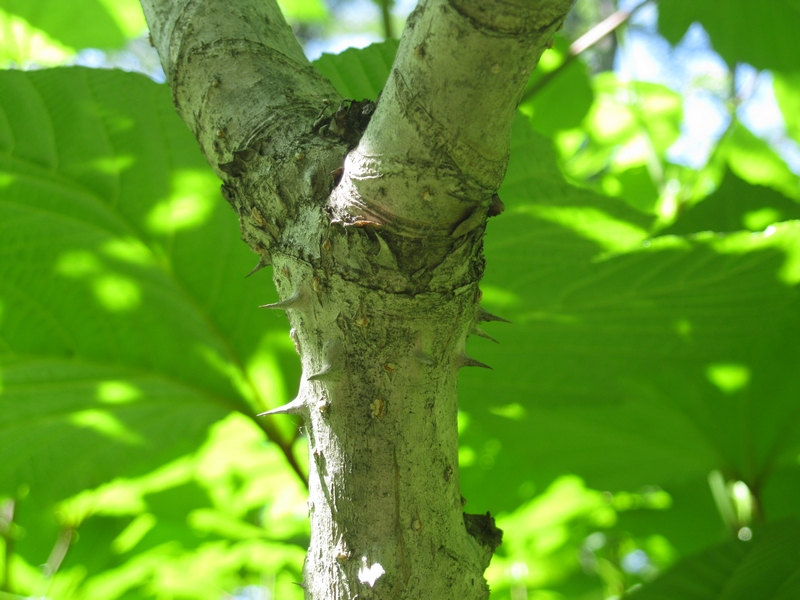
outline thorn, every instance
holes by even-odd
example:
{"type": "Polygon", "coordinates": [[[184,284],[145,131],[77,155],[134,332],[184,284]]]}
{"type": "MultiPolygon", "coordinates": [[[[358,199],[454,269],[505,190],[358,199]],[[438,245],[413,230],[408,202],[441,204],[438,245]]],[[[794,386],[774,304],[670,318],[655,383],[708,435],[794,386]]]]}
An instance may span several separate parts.
{"type": "Polygon", "coordinates": [[[278,302],[259,306],[259,308],[276,309],[287,309],[292,308],[294,309],[299,308],[303,301],[299,290],[295,290],[289,297],[278,302]]]}
{"type": "Polygon", "coordinates": [[[464,367],[477,367],[489,369],[492,369],[492,367],[473,358],[465,354],[461,354],[457,360],[457,364],[459,368],[464,367]]]}
{"type": "Polygon", "coordinates": [[[492,314],[487,311],[479,306],[477,311],[476,318],[476,322],[500,321],[499,322],[511,323],[511,321],[501,317],[492,314]]]}
{"type": "Polygon", "coordinates": [[[325,356],[325,361],[320,371],[308,377],[307,381],[323,381],[337,378],[340,373],[343,360],[341,343],[335,339],[324,343],[323,352],[325,356]]]}
{"type": "Polygon", "coordinates": [[[259,417],[280,414],[302,414],[305,405],[301,398],[297,397],[290,402],[277,408],[256,415],[259,417]]]}
{"type": "Polygon", "coordinates": [[[269,265],[269,262],[264,257],[260,257],[259,261],[255,267],[244,277],[247,278],[254,274],[265,267],[269,265]]]}
{"type": "Polygon", "coordinates": [[[472,330],[471,328],[470,334],[490,340],[496,343],[499,343],[497,339],[496,339],[476,325],[473,325],[472,330]]]}
{"type": "Polygon", "coordinates": [[[308,381],[323,381],[332,379],[337,374],[337,370],[330,364],[327,364],[323,366],[322,370],[308,377],[308,381]]]}

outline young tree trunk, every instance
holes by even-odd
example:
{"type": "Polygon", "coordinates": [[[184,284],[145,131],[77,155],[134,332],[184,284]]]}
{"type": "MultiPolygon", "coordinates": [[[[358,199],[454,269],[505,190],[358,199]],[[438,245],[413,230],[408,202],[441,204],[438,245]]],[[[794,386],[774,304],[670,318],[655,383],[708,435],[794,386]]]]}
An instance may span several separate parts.
{"type": "Polygon", "coordinates": [[[195,134],[211,166],[223,180],[222,192],[239,216],[243,238],[260,256],[259,267],[271,264],[281,301],[270,307],[286,310],[303,370],[298,398],[277,412],[302,414],[309,434],[311,539],[303,584],[307,598],[477,599],[489,597],[483,574],[502,535],[489,515],[463,515],[457,457],[457,371],[464,366],[486,366],[465,354],[466,337],[481,333],[479,322],[498,318],[480,309],[478,284],[483,272],[482,239],[487,218],[503,210],[496,193],[506,170],[510,127],[522,90],[545,47],[566,16],[572,0],[426,0],[410,15],[392,72],[378,103],[343,101],[329,83],[309,64],[273,0],[141,0],[179,113],[195,134]]]}

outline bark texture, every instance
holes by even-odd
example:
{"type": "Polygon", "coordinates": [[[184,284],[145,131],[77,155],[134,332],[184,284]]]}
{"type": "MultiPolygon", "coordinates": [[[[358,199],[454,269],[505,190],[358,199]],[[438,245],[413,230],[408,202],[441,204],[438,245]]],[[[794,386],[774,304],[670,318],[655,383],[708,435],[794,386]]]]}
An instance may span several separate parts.
{"type": "Polygon", "coordinates": [[[466,341],[482,321],[497,319],[480,308],[478,284],[483,271],[482,238],[487,217],[503,210],[496,193],[505,172],[511,124],[522,90],[546,45],[564,20],[572,0],[527,1],[427,0],[410,16],[391,75],[378,103],[344,101],[307,61],[273,0],[141,0],[179,112],[195,134],[212,167],[224,181],[222,192],[239,216],[244,240],[259,254],[259,266],[271,264],[281,301],[269,307],[287,311],[304,371],[297,399],[277,412],[302,414],[307,424],[310,455],[309,502],[312,532],[303,585],[308,598],[476,599],[489,597],[483,574],[501,537],[489,515],[463,515],[457,460],[457,380],[460,367],[485,366],[465,354],[466,341]]]}

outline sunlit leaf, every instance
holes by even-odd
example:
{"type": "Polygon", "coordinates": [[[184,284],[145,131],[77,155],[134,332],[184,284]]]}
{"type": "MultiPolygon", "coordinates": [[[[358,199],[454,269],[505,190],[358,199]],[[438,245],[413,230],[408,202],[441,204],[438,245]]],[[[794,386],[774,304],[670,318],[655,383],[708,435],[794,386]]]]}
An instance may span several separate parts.
{"type": "Polygon", "coordinates": [[[297,370],[284,319],[257,313],[256,306],[275,294],[265,277],[243,280],[256,259],[238,239],[235,216],[220,199],[217,182],[171,105],[168,90],[138,75],[75,68],[40,72],[7,72],[0,74],[0,301],[0,439],[4,457],[0,464],[0,491],[14,497],[22,485],[30,488],[30,503],[41,506],[120,476],[149,471],[153,466],[197,447],[210,425],[232,411],[250,414],[286,401],[297,370]]]}
{"type": "Polygon", "coordinates": [[[278,578],[298,579],[308,537],[305,491],[295,475],[285,468],[285,459],[277,445],[263,443],[263,435],[250,419],[234,414],[213,426],[206,442],[197,451],[140,478],[117,480],[64,502],[58,509],[64,522],[78,531],[57,581],[78,579],[80,592],[88,598],[103,600],[139,590],[158,589],[197,598],[214,597],[220,586],[231,590],[249,580],[256,582],[275,581],[267,589],[273,592],[278,578]]]}
{"type": "Polygon", "coordinates": [[[678,94],[661,85],[644,82],[625,82],[618,80],[613,73],[604,73],[595,77],[592,82],[595,94],[595,100],[581,127],[556,133],[555,139],[561,155],[564,171],[571,177],[583,183],[591,184],[606,195],[622,197],[633,206],[648,212],[654,212],[660,196],[660,187],[665,183],[664,166],[666,150],[679,138],[682,113],[681,99],[678,94]]]}
{"type": "Polygon", "coordinates": [[[777,73],[773,74],[773,86],[776,99],[780,107],[789,135],[800,144],[800,73],[796,72],[791,74],[777,73]]]}
{"type": "Polygon", "coordinates": [[[0,37],[0,60],[5,56],[19,63],[33,62],[51,64],[59,57],[66,57],[68,53],[85,48],[113,49],[121,47],[129,40],[142,34],[146,27],[144,16],[138,0],[72,0],[65,2],[58,0],[0,0],[0,24],[4,24],[11,35],[0,37]]]}
{"type": "Polygon", "coordinates": [[[325,21],[329,15],[325,3],[320,0],[280,0],[279,5],[284,15],[289,22],[312,23],[325,21]]]}
{"type": "Polygon", "coordinates": [[[500,345],[474,340],[471,354],[496,368],[493,372],[463,374],[461,408],[473,417],[463,431],[463,446],[473,448],[475,462],[463,471],[464,494],[477,510],[513,506],[520,499],[489,484],[489,480],[541,484],[563,472],[579,473],[591,487],[615,490],[658,484],[663,487],[705,477],[715,467],[751,483],[778,464],[794,462],[800,443],[799,433],[793,426],[800,396],[797,380],[785,366],[800,358],[800,320],[796,309],[799,226],[792,221],[760,234],[644,240],[648,224],[618,202],[560,184],[544,140],[526,131],[517,121],[508,178],[500,192],[508,210],[490,224],[486,245],[487,261],[486,283],[519,300],[503,307],[484,300],[488,309],[512,320],[514,325],[488,324],[500,345]],[[733,391],[720,389],[708,368],[718,364],[743,365],[749,372],[746,384],[733,391]],[[626,243],[615,247],[597,234],[605,229],[632,231],[626,243]],[[524,407],[525,417],[515,420],[491,409],[515,403],[524,407]],[[745,430],[752,444],[741,446],[741,432],[745,430]],[[585,215],[596,215],[588,229],[585,215]]]}
{"type": "Polygon", "coordinates": [[[726,160],[732,171],[742,179],[752,184],[770,187],[793,199],[800,201],[800,176],[792,172],[784,160],[763,140],[757,137],[741,123],[736,123],[731,129],[719,146],[718,151],[719,158],[726,160]]]}

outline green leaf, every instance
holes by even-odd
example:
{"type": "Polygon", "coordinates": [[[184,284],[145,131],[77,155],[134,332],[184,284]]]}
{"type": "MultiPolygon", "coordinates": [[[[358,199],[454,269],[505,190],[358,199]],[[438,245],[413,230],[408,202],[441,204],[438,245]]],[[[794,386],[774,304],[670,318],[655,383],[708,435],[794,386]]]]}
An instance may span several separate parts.
{"type": "Polygon", "coordinates": [[[700,551],[715,543],[720,543],[728,539],[729,534],[722,520],[709,489],[708,477],[704,474],[679,483],[670,484],[664,491],[669,494],[670,501],[669,506],[662,510],[638,510],[620,511],[618,515],[617,528],[639,538],[647,538],[654,535],[666,536],[678,557],[700,551]]]}
{"type": "Polygon", "coordinates": [[[595,95],[594,103],[580,127],[555,134],[556,144],[560,152],[562,168],[569,177],[591,186],[602,193],[623,198],[632,206],[646,212],[655,212],[660,194],[658,189],[664,185],[665,155],[667,149],[679,138],[682,115],[682,101],[680,95],[657,83],[620,81],[613,73],[602,73],[591,80],[595,95]]]}
{"type": "Polygon", "coordinates": [[[699,21],[709,34],[714,49],[732,66],[739,62],[746,62],[760,69],[769,69],[781,71],[792,71],[797,69],[797,57],[800,53],[800,38],[796,35],[800,27],[800,4],[793,0],[772,0],[768,2],[755,3],[744,0],[670,0],[659,3],[659,30],[673,45],[678,43],[691,23],[699,21]]]}
{"type": "Polygon", "coordinates": [[[329,79],[337,90],[343,97],[357,100],[368,99],[375,101],[383,88],[390,72],[400,41],[391,39],[384,42],[373,44],[363,49],[350,48],[338,55],[324,54],[313,63],[322,74],[329,79]]]}
{"type": "Polygon", "coordinates": [[[653,583],[630,595],[633,600],[741,600],[757,598],[765,600],[789,600],[800,596],[800,524],[793,520],[776,524],[762,532],[757,531],[751,541],[732,541],[705,551],[681,562],[653,583]]]}
{"type": "MultiPolygon", "coordinates": [[[[234,413],[213,426],[205,443],[196,451],[137,479],[119,479],[61,503],[57,510],[59,525],[42,526],[42,514],[26,512],[26,502],[20,502],[14,520],[23,533],[15,548],[16,557],[34,565],[45,563],[62,531],[77,531],[52,586],[76,586],[75,598],[109,599],[141,589],[156,587],[195,598],[209,597],[198,581],[217,594],[219,589],[232,590],[251,581],[285,577],[298,581],[308,540],[308,525],[304,487],[286,466],[283,454],[276,444],[264,444],[263,435],[251,419],[234,413]],[[224,559],[215,561],[213,568],[203,562],[214,552],[222,552],[224,559]]],[[[65,590],[58,598],[73,598],[65,590]]]]}
{"type": "Polygon", "coordinates": [[[323,22],[329,18],[329,13],[325,4],[320,0],[280,0],[279,5],[286,19],[291,23],[314,23],[323,22]]]}
{"type": "Polygon", "coordinates": [[[487,269],[483,286],[485,308],[514,322],[486,325],[501,344],[475,340],[469,353],[496,370],[461,375],[461,409],[467,413],[462,452],[473,460],[462,472],[463,491],[472,511],[510,509],[522,499],[508,493],[528,480],[539,487],[565,471],[579,474],[591,488],[631,491],[652,483],[662,487],[704,477],[714,468],[756,486],[778,464],[794,463],[800,446],[800,432],[795,425],[800,408],[800,384],[789,366],[800,360],[800,321],[797,308],[799,224],[791,221],[762,234],[741,233],[728,236],[664,237],[647,241],[647,219],[618,201],[567,186],[559,176],[547,143],[518,120],[515,125],[509,171],[500,193],[508,210],[489,224],[486,242],[487,269]]]}
{"type": "Polygon", "coordinates": [[[700,202],[681,212],[675,223],[660,232],[661,235],[670,234],[687,234],[703,232],[730,232],[742,230],[761,231],[776,222],[800,218],[800,205],[788,199],[783,195],[769,188],[751,184],[741,179],[731,172],[727,172],[719,188],[700,202]]]}
{"type": "Polygon", "coordinates": [[[800,73],[796,72],[791,74],[779,73],[773,73],[773,87],[776,99],[781,110],[787,129],[788,134],[796,141],[800,144],[800,73]]]}
{"type": "Polygon", "coordinates": [[[0,491],[14,497],[24,484],[41,506],[119,476],[147,472],[152,466],[190,451],[202,441],[209,425],[235,410],[249,415],[287,401],[298,371],[284,318],[257,312],[256,306],[276,296],[265,274],[243,280],[256,259],[240,241],[235,216],[220,198],[217,182],[172,107],[168,89],[135,74],[74,68],[45,71],[0,73],[0,444],[5,458],[0,463],[0,491]]]}
{"type": "Polygon", "coordinates": [[[523,102],[520,107],[521,112],[530,116],[533,128],[547,136],[552,136],[558,130],[575,128],[579,126],[592,105],[594,94],[588,78],[586,65],[581,60],[573,60],[566,67],[561,68],[568,55],[569,42],[561,36],[556,36],[554,47],[543,54],[533,74],[526,90],[526,94],[535,91],[531,97],[523,102]]]}
{"type": "Polygon", "coordinates": [[[737,122],[733,125],[719,145],[717,151],[719,159],[726,160],[731,170],[744,180],[752,184],[771,187],[788,197],[800,201],[800,176],[792,172],[784,160],[763,140],[757,137],[741,123],[737,122]]]}
{"type": "Polygon", "coordinates": [[[138,0],[72,0],[65,2],[58,0],[0,0],[0,23],[5,25],[4,29],[14,34],[0,38],[0,59],[10,59],[20,64],[31,62],[53,64],[53,58],[68,52],[88,48],[112,49],[121,47],[129,40],[142,34],[147,26],[138,0]]]}

